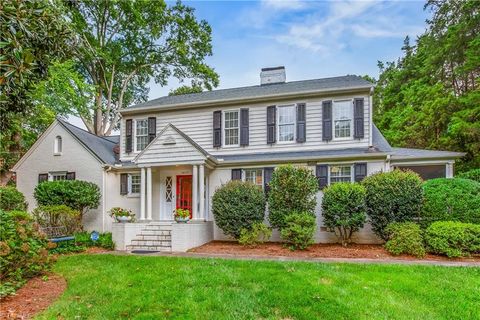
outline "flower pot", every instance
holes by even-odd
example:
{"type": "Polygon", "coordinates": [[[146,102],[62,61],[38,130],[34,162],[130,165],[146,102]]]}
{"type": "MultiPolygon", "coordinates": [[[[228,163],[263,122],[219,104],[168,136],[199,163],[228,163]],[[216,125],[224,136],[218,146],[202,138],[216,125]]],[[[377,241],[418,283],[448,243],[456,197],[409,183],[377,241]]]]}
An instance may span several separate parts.
{"type": "Polygon", "coordinates": [[[191,219],[188,217],[184,217],[186,218],[180,217],[175,217],[176,222],[179,223],[186,223],[191,219]]]}
{"type": "Polygon", "coordinates": [[[131,221],[131,217],[129,216],[116,216],[117,221],[120,223],[126,223],[131,221]]]}

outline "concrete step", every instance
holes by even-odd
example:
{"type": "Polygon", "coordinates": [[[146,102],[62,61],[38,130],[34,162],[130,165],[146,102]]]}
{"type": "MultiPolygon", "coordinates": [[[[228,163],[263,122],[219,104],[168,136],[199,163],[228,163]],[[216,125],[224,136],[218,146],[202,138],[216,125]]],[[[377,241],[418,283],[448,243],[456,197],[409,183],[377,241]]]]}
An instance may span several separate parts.
{"type": "Polygon", "coordinates": [[[171,236],[170,234],[166,235],[160,234],[162,235],[148,234],[138,234],[135,238],[135,239],[140,240],[167,240],[171,241],[171,236]]]}
{"type": "Polygon", "coordinates": [[[167,247],[171,247],[171,241],[169,240],[145,240],[133,239],[131,243],[131,245],[148,246],[167,247]]]}
{"type": "Polygon", "coordinates": [[[145,235],[150,236],[148,235],[163,236],[171,236],[171,231],[169,230],[141,230],[139,234],[136,235],[138,236],[145,235]]]}
{"type": "Polygon", "coordinates": [[[128,250],[126,251],[136,251],[134,250],[143,251],[156,251],[167,252],[171,252],[171,248],[170,247],[166,247],[148,246],[130,245],[128,245],[126,249],[128,250]]]}
{"type": "Polygon", "coordinates": [[[168,231],[172,230],[172,226],[170,225],[153,225],[149,224],[144,227],[143,230],[163,230],[168,231]]]}

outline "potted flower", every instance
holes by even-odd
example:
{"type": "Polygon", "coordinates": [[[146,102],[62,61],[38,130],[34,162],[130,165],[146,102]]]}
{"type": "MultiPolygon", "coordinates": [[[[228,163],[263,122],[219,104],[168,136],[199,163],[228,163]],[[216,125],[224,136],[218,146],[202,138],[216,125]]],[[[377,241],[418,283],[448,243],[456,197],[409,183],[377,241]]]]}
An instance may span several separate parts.
{"type": "Polygon", "coordinates": [[[183,209],[179,208],[175,210],[175,214],[174,216],[177,223],[187,223],[190,219],[190,211],[187,209],[183,209]]]}
{"type": "Polygon", "coordinates": [[[118,207],[113,207],[115,208],[111,208],[109,212],[111,217],[116,220],[116,221],[121,223],[132,222],[135,220],[135,215],[131,212],[133,211],[125,209],[118,207]]]}

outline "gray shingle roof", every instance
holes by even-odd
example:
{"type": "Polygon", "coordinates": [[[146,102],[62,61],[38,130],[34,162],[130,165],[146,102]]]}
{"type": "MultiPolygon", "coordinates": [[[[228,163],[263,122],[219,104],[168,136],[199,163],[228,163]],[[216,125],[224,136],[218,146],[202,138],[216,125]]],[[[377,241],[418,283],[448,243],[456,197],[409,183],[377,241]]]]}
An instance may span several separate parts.
{"type": "Polygon", "coordinates": [[[391,159],[394,160],[416,160],[421,159],[444,158],[459,158],[465,155],[465,153],[457,152],[446,151],[428,150],[424,149],[404,148],[396,148],[392,148],[391,159]]]}
{"type": "Polygon", "coordinates": [[[106,164],[114,164],[116,159],[113,150],[114,146],[118,144],[119,136],[104,137],[100,137],[88,132],[73,125],[63,120],[59,119],[58,118],[58,122],[69,132],[82,144],[95,155],[96,155],[99,160],[106,164]]]}
{"type": "Polygon", "coordinates": [[[320,92],[324,91],[343,90],[362,88],[369,88],[373,86],[372,83],[356,75],[343,76],[310,80],[296,81],[275,84],[261,85],[215,90],[198,93],[170,96],[166,96],[143,103],[131,106],[125,109],[126,111],[134,109],[139,109],[152,107],[163,107],[183,104],[220,101],[227,100],[255,98],[265,97],[275,95],[303,93],[316,91],[320,92]]]}

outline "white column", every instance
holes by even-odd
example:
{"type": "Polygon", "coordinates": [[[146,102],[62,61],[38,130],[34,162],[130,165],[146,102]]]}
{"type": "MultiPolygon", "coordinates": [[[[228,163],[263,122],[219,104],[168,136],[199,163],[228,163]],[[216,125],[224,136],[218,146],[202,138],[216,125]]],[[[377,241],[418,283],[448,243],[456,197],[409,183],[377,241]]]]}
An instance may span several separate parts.
{"type": "Polygon", "coordinates": [[[192,171],[192,219],[194,220],[198,219],[198,191],[198,167],[197,165],[193,165],[192,171]]]}
{"type": "Polygon", "coordinates": [[[151,167],[148,167],[147,170],[147,198],[146,196],[147,204],[147,220],[152,220],[152,172],[151,167]]]}
{"type": "Polygon", "coordinates": [[[140,197],[140,220],[145,220],[145,180],[146,176],[145,172],[145,168],[141,168],[141,174],[140,197]]]}
{"type": "Polygon", "coordinates": [[[205,169],[203,164],[199,166],[199,218],[203,220],[205,219],[205,214],[204,216],[205,208],[205,169]]]}

